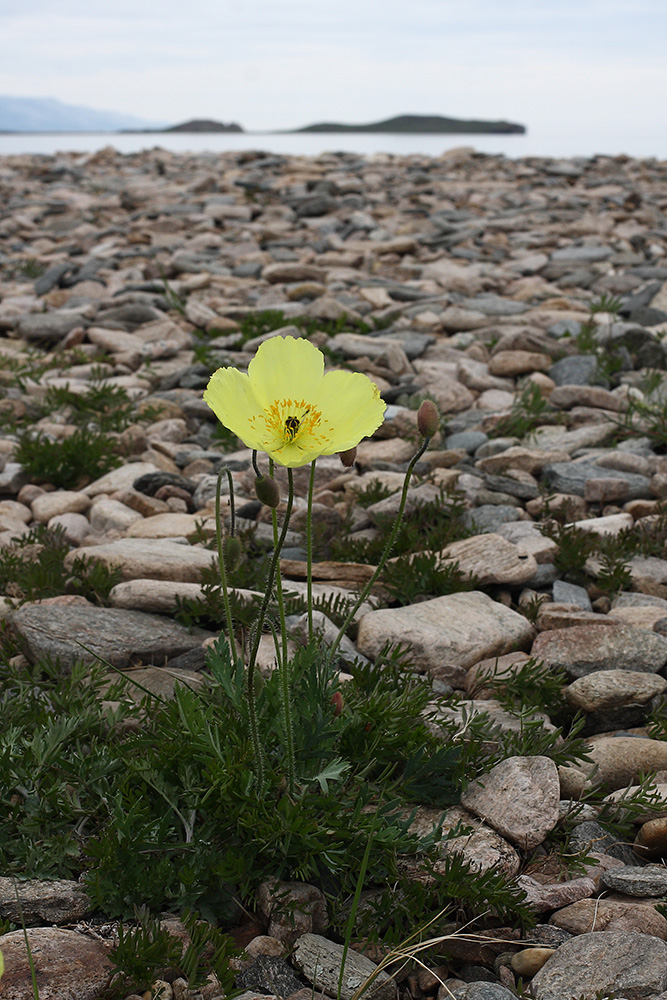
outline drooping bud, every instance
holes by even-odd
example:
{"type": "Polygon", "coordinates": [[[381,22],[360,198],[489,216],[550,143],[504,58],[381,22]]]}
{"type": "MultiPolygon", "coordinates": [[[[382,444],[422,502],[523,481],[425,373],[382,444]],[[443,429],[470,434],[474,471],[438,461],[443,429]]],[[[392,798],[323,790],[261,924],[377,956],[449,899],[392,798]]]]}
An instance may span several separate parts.
{"type": "Polygon", "coordinates": [[[280,491],[278,485],[274,479],[266,476],[261,476],[256,478],[255,483],[255,489],[257,497],[263,504],[272,508],[278,508],[280,501],[280,491]]]}
{"type": "Polygon", "coordinates": [[[333,707],[333,713],[334,717],[340,716],[343,710],[343,699],[342,695],[340,691],[335,691],[331,698],[330,702],[333,707]]]}
{"type": "Polygon", "coordinates": [[[422,402],[419,408],[417,416],[417,423],[419,432],[422,437],[427,438],[433,437],[439,428],[439,414],[436,406],[432,401],[427,399],[422,402]]]}
{"type": "Polygon", "coordinates": [[[224,539],[223,546],[223,553],[225,566],[228,571],[233,571],[239,564],[241,557],[241,544],[239,540],[236,536],[229,536],[224,539]]]}
{"type": "Polygon", "coordinates": [[[339,453],[339,457],[344,468],[348,468],[352,467],[355,461],[356,457],[357,450],[356,445],[355,447],[339,453]]]}

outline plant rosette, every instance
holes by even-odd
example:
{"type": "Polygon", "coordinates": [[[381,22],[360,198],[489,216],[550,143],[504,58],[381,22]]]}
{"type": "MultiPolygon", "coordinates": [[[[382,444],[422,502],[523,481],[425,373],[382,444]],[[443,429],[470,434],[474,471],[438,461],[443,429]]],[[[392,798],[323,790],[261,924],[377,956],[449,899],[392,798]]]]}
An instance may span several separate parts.
{"type": "Polygon", "coordinates": [[[386,407],[377,386],[365,375],[342,370],[324,371],[324,354],[307,340],[276,336],[261,344],[249,365],[247,375],[232,367],[218,369],[211,378],[203,397],[223,425],[239,437],[248,448],[267,453],[277,464],[293,468],[309,464],[318,457],[349,451],[381,425],[386,407]]]}

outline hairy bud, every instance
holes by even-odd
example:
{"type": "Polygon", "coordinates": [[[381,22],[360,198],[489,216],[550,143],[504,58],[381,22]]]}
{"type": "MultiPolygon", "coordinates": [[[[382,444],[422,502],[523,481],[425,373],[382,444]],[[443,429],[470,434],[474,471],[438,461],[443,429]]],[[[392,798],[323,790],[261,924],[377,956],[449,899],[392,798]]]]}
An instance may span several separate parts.
{"type": "Polygon", "coordinates": [[[255,484],[256,497],[264,504],[272,508],[278,508],[280,501],[280,491],[278,485],[274,479],[264,476],[256,477],[255,484]]]}
{"type": "Polygon", "coordinates": [[[340,691],[336,691],[331,697],[330,702],[333,707],[333,713],[334,717],[338,716],[342,713],[343,709],[343,699],[342,695],[340,691]]]}
{"type": "Polygon", "coordinates": [[[423,401],[419,408],[417,416],[417,423],[419,432],[422,437],[427,438],[433,437],[439,428],[439,414],[437,408],[433,402],[427,399],[423,401]]]}
{"type": "Polygon", "coordinates": [[[349,468],[353,466],[356,458],[357,449],[358,448],[354,447],[343,452],[338,453],[342,464],[345,468],[349,468]]]}
{"type": "Polygon", "coordinates": [[[239,540],[236,536],[229,536],[224,539],[223,546],[223,554],[226,570],[233,571],[238,565],[241,558],[241,544],[239,540]]]}

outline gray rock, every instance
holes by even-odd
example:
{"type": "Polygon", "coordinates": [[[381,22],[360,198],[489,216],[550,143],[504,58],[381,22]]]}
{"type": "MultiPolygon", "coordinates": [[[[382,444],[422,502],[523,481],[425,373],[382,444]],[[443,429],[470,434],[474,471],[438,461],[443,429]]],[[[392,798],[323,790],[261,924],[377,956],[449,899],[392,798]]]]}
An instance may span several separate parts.
{"type": "Polygon", "coordinates": [[[93,662],[98,657],[120,668],[135,664],[163,664],[165,660],[200,645],[210,634],[199,629],[190,630],[164,617],[141,612],[81,605],[69,606],[37,603],[24,605],[7,616],[8,623],[25,645],[26,654],[32,663],[47,656],[59,661],[62,669],[67,670],[78,660],[93,662]]]}
{"type": "Polygon", "coordinates": [[[35,294],[40,296],[45,294],[59,284],[60,280],[65,274],[72,269],[72,263],[65,261],[61,261],[48,268],[40,277],[35,280],[34,285],[35,294]]]}
{"type": "Polygon", "coordinates": [[[558,385],[592,385],[598,368],[597,358],[593,355],[573,355],[561,359],[553,364],[548,372],[549,377],[558,385]]]}
{"type": "MultiPolygon", "coordinates": [[[[352,949],[348,949],[340,993],[338,987],[344,947],[316,934],[305,934],[296,941],[292,959],[293,963],[313,985],[333,997],[340,996],[340,1000],[350,1000],[354,994],[376,970],[375,964],[365,957],[352,949]]],[[[381,970],[364,995],[375,1000],[396,1000],[397,992],[396,982],[381,970]]]]}
{"type": "Polygon", "coordinates": [[[477,981],[456,988],[448,994],[456,1000],[516,1000],[515,994],[505,987],[498,983],[477,981]]]}
{"type": "Polygon", "coordinates": [[[667,895],[667,869],[656,865],[650,865],[645,867],[629,866],[619,870],[615,869],[603,872],[601,876],[601,883],[607,888],[634,897],[661,897],[667,895]]]}
{"type": "Polygon", "coordinates": [[[61,310],[53,312],[36,313],[24,315],[19,321],[18,330],[21,336],[30,342],[37,342],[56,343],[60,341],[72,330],[80,326],[86,327],[88,323],[80,311],[69,310],[61,310]]]}
{"type": "Polygon", "coordinates": [[[27,926],[40,923],[55,924],[76,923],[93,909],[92,901],[81,884],[75,881],[63,879],[45,880],[30,879],[22,880],[0,877],[0,917],[18,924],[24,921],[27,926]]]}
{"type": "Polygon", "coordinates": [[[525,850],[531,850],[541,843],[558,822],[559,808],[559,782],[557,767],[549,757],[510,757],[500,762],[489,772],[470,784],[461,798],[462,805],[478,816],[510,841],[525,850]]]}
{"type": "MultiPolygon", "coordinates": [[[[27,936],[39,986],[39,1000],[97,1000],[108,984],[109,978],[116,968],[107,957],[108,950],[105,943],[74,931],[51,927],[29,928],[27,936]]],[[[2,1000],[26,1000],[33,997],[30,960],[23,929],[2,935],[2,949],[5,967],[2,982],[2,1000]]]]}
{"type": "Polygon", "coordinates": [[[667,662],[667,639],[645,629],[622,625],[605,624],[577,625],[566,629],[556,629],[543,632],[536,639],[531,653],[552,669],[565,669],[572,677],[579,678],[598,670],[619,669],[641,672],[657,673],[667,662]]]}
{"type": "Polygon", "coordinates": [[[626,485],[623,496],[624,500],[647,498],[651,497],[650,480],[646,477],[613,469],[603,469],[597,465],[582,462],[578,463],[555,463],[545,466],[543,473],[548,487],[554,492],[574,494],[578,496],[585,496],[586,482],[593,479],[619,479],[626,485]]]}
{"type": "Polygon", "coordinates": [[[451,449],[463,448],[470,454],[474,454],[478,448],[488,441],[488,436],[484,433],[480,431],[468,430],[470,431],[461,431],[448,435],[445,440],[445,444],[446,448],[451,449]]]}
{"type": "Polygon", "coordinates": [[[502,504],[494,505],[484,504],[463,512],[461,519],[467,528],[474,529],[479,533],[495,532],[504,523],[519,521],[520,516],[517,508],[502,504]]]}
{"type": "Polygon", "coordinates": [[[593,820],[587,820],[575,825],[571,830],[569,843],[573,852],[588,853],[592,852],[603,853],[619,860],[625,864],[636,865],[637,858],[630,845],[626,844],[623,839],[613,835],[597,822],[593,820]]]}
{"type": "Polygon", "coordinates": [[[550,258],[553,262],[570,264],[589,263],[597,262],[606,260],[611,256],[613,252],[612,248],[605,246],[580,246],[578,247],[570,247],[553,251],[550,258]]]}
{"type": "Polygon", "coordinates": [[[667,943],[647,935],[621,931],[583,933],[562,945],[536,975],[531,984],[532,993],[536,1000],[565,1000],[571,998],[582,998],[592,1000],[602,992],[639,1000],[651,1000],[667,987],[667,943]]]}
{"type": "Polygon", "coordinates": [[[563,603],[574,604],[586,611],[592,611],[592,606],[587,591],[583,587],[560,580],[556,580],[553,586],[553,600],[557,603],[563,603]]]}
{"type": "MultiPolygon", "coordinates": [[[[122,538],[114,542],[85,546],[71,551],[65,558],[65,564],[68,569],[77,558],[91,559],[101,562],[109,568],[119,568],[123,580],[142,579],[170,580],[177,582],[201,582],[204,571],[211,568],[217,561],[214,551],[194,545],[181,544],[170,539],[122,538]]],[[[267,529],[267,535],[271,534],[271,525],[261,525],[267,529]]]]}
{"type": "Polygon", "coordinates": [[[530,644],[533,629],[524,617],[494,601],[485,594],[473,591],[445,596],[407,607],[373,611],[360,619],[356,648],[371,658],[376,657],[385,643],[410,643],[411,657],[417,669],[445,679],[458,678],[463,685],[466,669],[480,660],[526,647],[530,644]]]}
{"type": "Polygon", "coordinates": [[[281,998],[285,998],[301,989],[304,984],[294,974],[287,960],[278,956],[258,955],[249,966],[239,973],[236,978],[236,984],[237,988],[256,991],[261,994],[271,994],[281,998]]]}

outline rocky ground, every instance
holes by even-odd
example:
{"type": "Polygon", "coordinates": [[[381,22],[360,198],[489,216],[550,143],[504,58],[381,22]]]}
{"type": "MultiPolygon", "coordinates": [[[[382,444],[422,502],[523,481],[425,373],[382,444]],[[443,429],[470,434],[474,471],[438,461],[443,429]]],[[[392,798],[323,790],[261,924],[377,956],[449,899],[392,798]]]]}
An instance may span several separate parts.
{"type": "MultiPolygon", "coordinates": [[[[508,758],[468,789],[445,818],[445,830],[462,818],[475,833],[446,843],[485,870],[496,865],[517,880],[541,920],[526,947],[507,929],[501,944],[458,943],[449,967],[415,973],[400,985],[401,996],[510,1000],[519,982],[538,1000],[604,995],[650,1000],[667,997],[667,921],[659,906],[667,892],[667,805],[637,819],[635,845],[617,842],[584,810],[572,833],[571,849],[589,849],[584,875],[549,867],[549,835],[586,790],[603,783],[612,796],[652,774],[660,796],[667,796],[667,740],[648,720],[667,690],[667,558],[660,512],[667,492],[667,254],[667,163],[621,158],[514,160],[456,149],[438,158],[330,154],[314,159],[262,154],[178,155],[158,150],[123,157],[109,148],[92,155],[17,156],[0,159],[0,409],[7,427],[0,439],[0,545],[5,553],[37,525],[61,528],[70,549],[65,564],[85,556],[119,571],[106,608],[72,594],[26,601],[8,583],[1,613],[30,661],[56,654],[64,667],[82,657],[82,643],[120,668],[141,668],[142,682],[164,693],[175,675],[196,681],[210,632],[187,629],[172,618],[178,598],[196,596],[213,558],[215,471],[227,461],[246,520],[258,517],[248,451],[217,437],[215,419],[201,397],[211,370],[221,364],[245,368],[266,332],[248,338],[248,319],[271,310],[283,313],[277,332],[298,337],[306,330],[330,358],[373,377],[389,405],[385,425],[358,449],[356,467],[344,471],[335,456],[317,463],[315,520],[335,534],[352,511],[353,536],[372,539],[381,513],[393,505],[414,445],[415,401],[427,394],[447,421],[422,461],[410,504],[458,489],[471,533],[440,552],[441,566],[454,563],[479,588],[362,614],[355,651],[373,659],[387,639],[411,643],[416,668],[465,698],[468,712],[488,711],[502,728],[520,725],[484,687],[494,664],[510,679],[530,656],[568,675],[562,698],[585,716],[592,764],[559,769],[547,755],[508,758]],[[55,489],[17,462],[17,440],[26,425],[57,443],[77,432],[69,408],[43,414],[47,391],[61,387],[84,396],[92,385],[124,388],[137,415],[116,437],[124,453],[123,464],[102,476],[55,489]],[[551,512],[564,509],[583,539],[612,539],[631,529],[657,535],[653,548],[628,554],[614,586],[604,548],[591,549],[582,584],[572,583],[562,558],[563,537],[538,530],[548,494],[551,512]],[[355,492],[376,478],[395,493],[363,509],[354,505],[355,492]],[[525,870],[523,858],[541,848],[545,864],[525,870]]],[[[79,884],[32,882],[19,885],[35,951],[47,957],[53,976],[41,999],[95,1000],[107,975],[106,943],[80,923],[88,916],[88,899],[79,884]]],[[[292,886],[305,911],[296,923],[278,909],[269,886],[259,893],[257,935],[248,944],[244,988],[293,995],[336,960],[318,890],[292,886]]],[[[25,1000],[30,992],[22,930],[0,938],[5,958],[4,997],[25,1000]]],[[[354,589],[363,569],[324,559],[317,566],[318,593],[354,589]]],[[[294,589],[303,588],[303,537],[297,512],[283,568],[294,589]]],[[[0,878],[0,915],[16,921],[13,880],[0,878]]],[[[165,984],[162,999],[186,997],[187,983],[165,984]]],[[[396,983],[386,979],[377,995],[396,997],[396,983]]],[[[336,994],[337,972],[324,988],[336,994]]]]}

